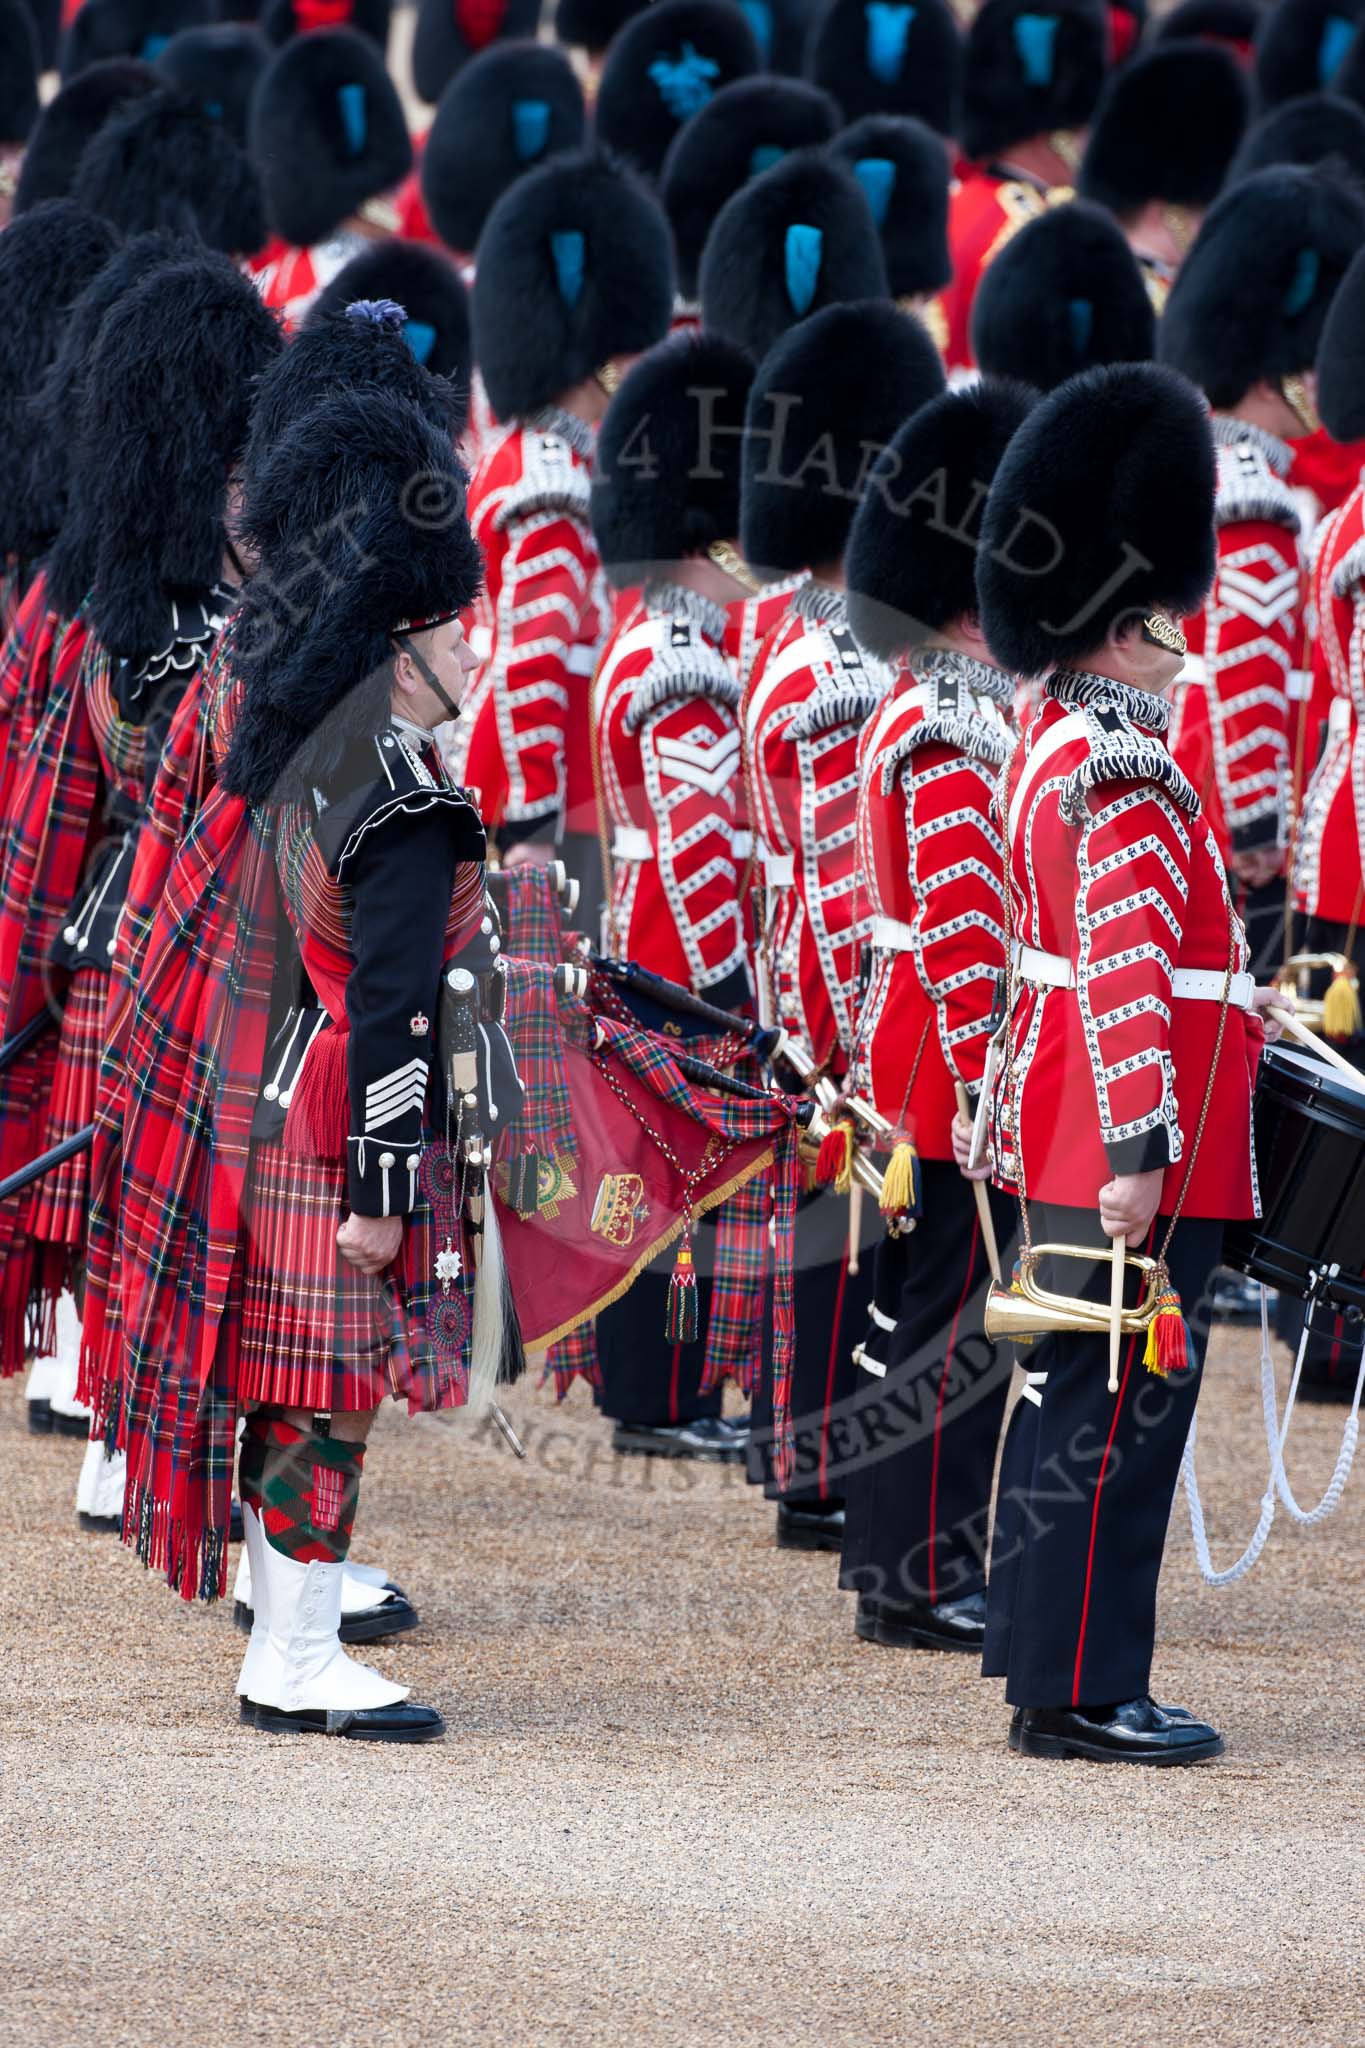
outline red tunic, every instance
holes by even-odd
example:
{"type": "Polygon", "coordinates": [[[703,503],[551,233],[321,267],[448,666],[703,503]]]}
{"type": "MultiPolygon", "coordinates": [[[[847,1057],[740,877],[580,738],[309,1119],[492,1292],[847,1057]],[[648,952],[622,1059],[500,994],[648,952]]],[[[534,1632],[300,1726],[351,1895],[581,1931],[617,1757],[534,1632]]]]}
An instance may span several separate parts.
{"type": "Polygon", "coordinates": [[[696,594],[661,583],[652,585],[608,644],[594,687],[593,710],[606,824],[612,834],[612,888],[608,922],[612,957],[638,963],[709,998],[733,1006],[747,995],[735,841],[740,784],[739,690],[722,650],[726,613],[696,594]]]}
{"type": "Polygon", "coordinates": [[[1185,622],[1190,651],[1175,696],[1169,744],[1175,760],[1193,785],[1225,860],[1232,852],[1286,844],[1290,761],[1290,702],[1305,694],[1309,682],[1304,663],[1304,580],[1298,545],[1299,516],[1284,478],[1291,454],[1287,446],[1248,424],[1219,417],[1213,420],[1218,466],[1216,512],[1218,556],[1216,579],[1202,612],[1185,622]]]}
{"type": "Polygon", "coordinates": [[[479,792],[481,816],[510,839],[595,830],[596,812],[591,763],[589,691],[609,607],[588,516],[591,432],[581,421],[553,411],[506,429],[482,459],[470,487],[469,518],[484,557],[485,587],[473,620],[474,643],[486,657],[465,705],[452,749],[456,778],[479,792]]]}
{"type": "Polygon", "coordinates": [[[866,936],[867,900],[860,884],[856,854],[857,750],[862,728],[890,687],[890,671],[862,653],[847,626],[844,593],[810,581],[795,594],[787,618],[765,641],[744,697],[742,723],[755,837],[765,884],[764,931],[759,953],[758,977],[763,1014],[799,1042],[817,1063],[844,1071],[852,1041],[861,950],[866,936]]]}
{"type": "Polygon", "coordinates": [[[1294,489],[1310,491],[1319,507],[1318,516],[1322,518],[1340,508],[1355,490],[1365,459],[1365,441],[1337,442],[1321,427],[1313,433],[1293,443],[1289,482],[1294,489]]]}
{"type": "Polygon", "coordinates": [[[1015,680],[997,668],[945,649],[918,653],[863,734],[858,757],[858,866],[865,882],[871,916],[872,974],[858,1023],[856,1086],[893,1125],[907,1130],[923,1157],[950,1160],[956,1084],[979,1089],[1004,958],[1003,843],[992,809],[998,774],[1012,744],[1008,713],[1015,680]]]}
{"type": "Polygon", "coordinates": [[[1326,744],[1307,789],[1296,849],[1295,880],[1297,906],[1309,915],[1348,925],[1360,923],[1362,908],[1362,827],[1365,823],[1365,576],[1365,487],[1363,483],[1327,523],[1314,561],[1312,597],[1317,623],[1317,650],[1325,665],[1333,693],[1327,724],[1326,744]]]}
{"type": "Polygon", "coordinates": [[[1015,1108],[1028,1197],[1089,1209],[1113,1174],[1166,1169],[1161,1209],[1169,1214],[1180,1192],[1210,1073],[1214,1078],[1206,1123],[1183,1206],[1186,1215],[1232,1219],[1254,1215],[1257,1205],[1251,1134],[1251,1090],[1260,1028],[1239,1004],[1250,1002],[1245,936],[1232,907],[1217,842],[1193,790],[1162,742],[1167,710],[1161,700],[1102,678],[1058,673],[1010,766],[1007,831],[1013,937],[1024,947],[1016,977],[1012,1035],[1018,1079],[1012,1092],[1003,1060],[994,1095],[996,1157],[1007,1185],[1016,1184],[1015,1108]],[[1235,976],[1221,1056],[1213,1062],[1230,949],[1235,976]],[[1181,987],[1173,978],[1193,971],[1204,979],[1181,987]]]}
{"type": "Polygon", "coordinates": [[[304,249],[285,244],[255,270],[253,280],[266,306],[283,314],[286,332],[296,331],[315,299],[351,258],[371,246],[370,239],[351,230],[341,230],[319,243],[304,249]]]}
{"type": "Polygon", "coordinates": [[[982,273],[1013,235],[1050,205],[1072,196],[1068,189],[1049,189],[994,166],[968,165],[950,198],[948,232],[952,277],[939,300],[947,323],[946,360],[949,370],[974,368],[970,337],[972,305],[982,273]]]}

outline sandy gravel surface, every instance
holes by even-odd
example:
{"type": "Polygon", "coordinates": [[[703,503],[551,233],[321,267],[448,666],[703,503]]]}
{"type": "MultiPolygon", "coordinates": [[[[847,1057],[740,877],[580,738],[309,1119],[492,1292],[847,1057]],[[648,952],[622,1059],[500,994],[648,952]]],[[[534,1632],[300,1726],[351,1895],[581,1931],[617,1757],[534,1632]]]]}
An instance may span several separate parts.
{"type": "MultiPolygon", "coordinates": [[[[768,1514],[732,1471],[613,1460],[581,1386],[559,1412],[547,1394],[517,1393],[509,1404],[532,1452],[527,1465],[457,1423],[385,1417],[367,1464],[356,1555],[384,1563],[421,1604],[424,1628],[375,1656],[448,1716],[444,1745],[408,1751],[255,1734],[236,1725],[231,1695],[241,1644],[227,1611],[186,1608],[112,1540],[79,1533],[71,1509],[79,1446],[25,1436],[20,1387],[0,1393],[0,1844],[1,2041],[30,2044],[415,2043],[807,2044],[1329,2042],[1362,2041],[1362,1471],[1334,1522],[1306,1534],[1278,1521],[1262,1564],[1230,1592],[1201,1587],[1182,1514],[1166,1570],[1159,1694],[1207,1710],[1229,1733],[1228,1758],[1192,1772],[1155,1773],[1022,1761],[1006,1752],[999,1686],[976,1679],[969,1661],[859,1646],[829,1558],[775,1552],[768,1514]]],[[[1227,1556],[1249,1533],[1264,1475],[1251,1338],[1218,1332],[1202,1414],[1205,1489],[1215,1550],[1227,1556]]],[[[1303,1410],[1290,1449],[1301,1498],[1326,1482],[1342,1417],[1303,1410]]]]}

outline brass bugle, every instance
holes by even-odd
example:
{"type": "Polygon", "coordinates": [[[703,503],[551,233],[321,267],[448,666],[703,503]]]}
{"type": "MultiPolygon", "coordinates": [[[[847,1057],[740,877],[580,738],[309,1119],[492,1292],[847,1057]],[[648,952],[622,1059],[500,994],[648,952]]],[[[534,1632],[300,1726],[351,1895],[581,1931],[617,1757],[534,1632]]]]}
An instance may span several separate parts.
{"type": "Polygon", "coordinates": [[[1305,1026],[1320,1031],[1324,1023],[1324,1000],[1309,996],[1310,977],[1314,970],[1330,970],[1333,976],[1348,975],[1354,980],[1354,964],[1347,956],[1336,953],[1305,953],[1292,955],[1275,976],[1276,985],[1293,993],[1296,998],[1298,1020],[1305,1026]]]}
{"type": "MultiPolygon", "coordinates": [[[[1108,1335],[1112,1326],[1109,1303],[1061,1294],[1040,1286],[1036,1278],[1036,1262],[1045,1257],[1074,1257],[1095,1268],[1106,1256],[1101,1249],[1065,1244],[1042,1244],[1021,1255],[1017,1284],[1011,1287],[993,1286],[988,1293],[983,1320],[985,1333],[992,1339],[1022,1339],[1057,1333],[1108,1335]]],[[[1138,1271],[1144,1281],[1141,1299],[1135,1306],[1123,1310],[1120,1327],[1125,1335],[1144,1334],[1155,1315],[1164,1277],[1158,1261],[1147,1256],[1129,1253],[1124,1264],[1138,1271]]]]}

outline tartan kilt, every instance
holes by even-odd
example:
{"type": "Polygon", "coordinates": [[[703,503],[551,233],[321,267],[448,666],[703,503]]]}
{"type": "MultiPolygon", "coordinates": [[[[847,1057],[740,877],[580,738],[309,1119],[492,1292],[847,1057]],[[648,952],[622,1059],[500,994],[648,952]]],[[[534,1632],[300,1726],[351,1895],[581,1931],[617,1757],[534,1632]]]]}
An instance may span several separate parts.
{"type": "MultiPolygon", "coordinates": [[[[110,976],[102,967],[85,967],[73,977],[63,1013],[41,1150],[48,1150],[93,1121],[110,976]]],[[[88,1148],[45,1175],[38,1184],[30,1228],[33,1238],[77,1249],[84,1243],[90,1182],[88,1148]]]]}
{"type": "Polygon", "coordinates": [[[468,1393],[469,1335],[472,1329],[472,1277],[467,1243],[460,1246],[464,1271],[445,1298],[433,1278],[438,1229],[426,1198],[405,1219],[403,1247],[395,1269],[382,1276],[364,1276],[336,1251],[336,1234],[346,1214],[346,1163],[302,1156],[278,1142],[257,1142],[253,1152],[245,1214],[238,1405],[255,1402],[329,1412],[371,1409],[388,1396],[406,1400],[410,1413],[463,1405],[468,1393]],[[438,1352],[431,1336],[439,1300],[453,1342],[438,1352]]]}

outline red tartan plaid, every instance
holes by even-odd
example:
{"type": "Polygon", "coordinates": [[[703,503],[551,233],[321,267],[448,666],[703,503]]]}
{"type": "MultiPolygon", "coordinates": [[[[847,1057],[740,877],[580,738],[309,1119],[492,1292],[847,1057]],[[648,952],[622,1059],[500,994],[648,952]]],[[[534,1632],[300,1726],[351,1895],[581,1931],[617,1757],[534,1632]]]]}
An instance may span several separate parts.
{"type": "Polygon", "coordinates": [[[46,607],[46,573],[40,570],[23,594],[5,628],[4,642],[0,649],[0,793],[0,819],[8,819],[13,782],[24,753],[31,742],[45,708],[55,649],[68,629],[68,623],[46,607]]]}
{"type": "Polygon", "coordinates": [[[595,1322],[588,1321],[551,1346],[546,1356],[546,1366],[541,1385],[552,1376],[554,1380],[556,1400],[563,1402],[575,1378],[581,1378],[594,1388],[601,1389],[602,1379],[596,1340],[595,1322]]]}
{"type": "MultiPolygon", "coordinates": [[[[89,1124],[93,1116],[110,976],[95,966],[74,975],[63,1014],[41,1148],[50,1149],[89,1124]]],[[[32,1238],[76,1250],[84,1241],[87,1209],[89,1154],[82,1151],[45,1175],[38,1185],[29,1227],[32,1238]]]]}
{"type": "Polygon", "coordinates": [[[347,1489],[347,1484],[341,1473],[319,1463],[314,1466],[311,1494],[311,1520],[317,1530],[335,1531],[339,1528],[347,1489]]]}
{"type": "Polygon", "coordinates": [[[487,883],[499,914],[504,955],[553,966],[561,962],[571,942],[565,935],[561,902],[552,871],[544,866],[526,864],[489,873],[487,883]]]}

